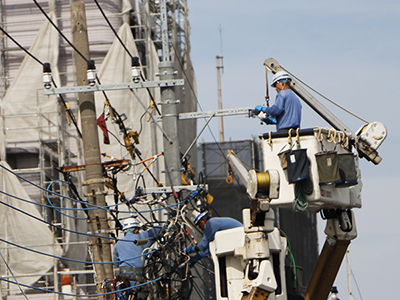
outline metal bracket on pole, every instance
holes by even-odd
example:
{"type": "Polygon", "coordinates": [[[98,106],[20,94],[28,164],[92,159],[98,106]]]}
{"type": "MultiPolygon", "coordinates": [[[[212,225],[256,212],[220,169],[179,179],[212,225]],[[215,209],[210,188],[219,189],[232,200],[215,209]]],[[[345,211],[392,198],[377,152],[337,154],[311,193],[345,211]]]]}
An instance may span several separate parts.
{"type": "MultiPolygon", "coordinates": [[[[227,116],[246,115],[250,117],[252,116],[252,112],[253,108],[248,107],[246,108],[239,108],[225,109],[213,111],[193,112],[184,113],[180,113],[179,116],[179,120],[195,119],[212,117],[227,116]]],[[[157,121],[161,121],[161,116],[157,116],[153,118],[157,121]]]]}
{"type": "MultiPolygon", "coordinates": [[[[167,193],[172,193],[173,191],[177,192],[182,190],[191,192],[196,190],[198,187],[198,185],[188,185],[186,186],[174,186],[173,189],[169,186],[163,187],[156,187],[144,188],[140,191],[144,194],[150,194],[154,193],[158,194],[167,193]]],[[[206,191],[208,190],[208,186],[206,183],[204,186],[204,190],[206,191]]]]}
{"type": "Polygon", "coordinates": [[[181,160],[183,162],[186,156],[198,139],[203,132],[204,130],[208,125],[211,120],[216,114],[215,112],[207,121],[205,125],[203,127],[199,134],[198,134],[190,145],[187,150],[182,157],[181,160]]]}
{"type": "Polygon", "coordinates": [[[44,89],[44,94],[47,95],[61,94],[74,93],[80,93],[101,91],[116,90],[130,89],[149,88],[163,87],[174,86],[180,86],[184,85],[184,80],[182,79],[172,80],[147,81],[136,83],[132,82],[130,83],[110,84],[89,86],[65,87],[44,89]]]}
{"type": "Polygon", "coordinates": [[[174,104],[180,104],[180,100],[166,100],[164,101],[158,102],[159,105],[163,105],[174,104]]]}
{"type": "Polygon", "coordinates": [[[169,169],[160,171],[162,172],[160,173],[164,173],[173,172],[175,171],[182,172],[186,170],[183,168],[171,168],[169,169]]]}

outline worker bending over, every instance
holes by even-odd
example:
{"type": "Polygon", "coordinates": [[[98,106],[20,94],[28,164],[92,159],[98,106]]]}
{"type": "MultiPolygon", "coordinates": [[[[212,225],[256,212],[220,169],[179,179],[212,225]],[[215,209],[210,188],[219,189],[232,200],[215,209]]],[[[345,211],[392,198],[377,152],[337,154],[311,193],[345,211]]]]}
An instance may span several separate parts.
{"type": "Polygon", "coordinates": [[[214,240],[216,232],[229,229],[243,226],[243,224],[236,220],[232,218],[228,217],[215,217],[211,218],[208,211],[201,212],[193,211],[192,218],[192,222],[196,225],[198,225],[201,230],[204,230],[204,234],[200,243],[196,246],[189,247],[185,248],[186,253],[198,253],[195,257],[191,259],[190,264],[192,266],[199,260],[204,257],[210,256],[209,243],[214,240]]]}
{"type": "MultiPolygon", "coordinates": [[[[116,243],[114,250],[114,261],[117,267],[119,267],[119,276],[117,276],[117,280],[125,283],[127,278],[131,287],[145,282],[142,272],[143,271],[142,252],[152,244],[155,237],[159,233],[159,228],[152,228],[146,231],[139,232],[141,226],[139,222],[136,218],[128,218],[123,221],[123,229],[125,236],[116,243]]],[[[147,294],[145,288],[147,287],[142,287],[136,290],[135,295],[136,293],[135,299],[145,299],[147,294]]],[[[128,299],[130,293],[119,293],[119,299],[128,299]]]]}
{"type": "Polygon", "coordinates": [[[255,106],[254,113],[256,114],[267,124],[276,124],[277,131],[291,129],[289,128],[295,129],[300,128],[301,116],[301,109],[302,107],[300,101],[290,87],[291,77],[286,71],[279,71],[274,74],[272,84],[271,86],[275,88],[277,92],[274,105],[267,107],[259,105],[255,106]]]}

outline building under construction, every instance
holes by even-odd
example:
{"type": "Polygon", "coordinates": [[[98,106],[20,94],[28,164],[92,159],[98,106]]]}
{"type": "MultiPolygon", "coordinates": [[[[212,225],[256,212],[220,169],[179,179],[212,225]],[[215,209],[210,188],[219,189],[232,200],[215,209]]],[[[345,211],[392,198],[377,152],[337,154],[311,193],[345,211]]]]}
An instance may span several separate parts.
{"type": "MultiPolygon", "coordinates": [[[[78,193],[83,196],[86,191],[82,184],[84,177],[83,172],[70,172],[68,179],[59,169],[63,167],[84,165],[77,93],[45,96],[43,92],[43,64],[50,63],[53,80],[58,87],[71,87],[77,85],[74,58],[78,55],[73,46],[71,23],[71,4],[75,1],[35,1],[25,0],[11,1],[5,0],[0,2],[2,35],[0,41],[1,77],[0,92],[1,96],[0,149],[1,158],[16,175],[32,201],[46,206],[35,206],[45,221],[61,227],[79,231],[87,232],[85,214],[80,213],[72,220],[62,212],[47,206],[69,206],[64,199],[45,192],[47,188],[64,196],[69,193],[68,187],[60,181],[69,181],[75,185],[78,193]]],[[[120,1],[91,1],[84,1],[90,54],[89,58],[95,62],[96,70],[101,83],[121,83],[131,81],[131,56],[139,57],[141,76],[146,80],[158,80],[158,66],[162,50],[162,37],[160,1],[148,0],[120,1]]],[[[108,99],[117,113],[128,120],[124,123],[131,129],[141,133],[138,147],[142,158],[151,157],[162,151],[162,141],[156,127],[145,113],[142,104],[155,112],[160,101],[159,88],[137,90],[135,95],[113,91],[96,98],[98,116],[106,110],[103,100],[108,99]]],[[[170,41],[171,60],[177,73],[174,78],[185,78],[185,86],[176,87],[177,99],[185,99],[179,106],[179,111],[196,111],[195,90],[190,54],[188,10],[186,0],[169,1],[167,6],[168,34],[170,41]]],[[[18,281],[29,285],[37,285],[60,292],[60,282],[55,274],[68,266],[73,279],[77,282],[77,291],[81,288],[86,291],[85,283],[93,285],[93,267],[81,263],[63,262],[51,258],[45,266],[32,266],[27,278],[22,276],[25,272],[15,268],[21,262],[13,257],[12,246],[2,243],[1,247],[10,268],[16,270],[18,281]]],[[[83,260],[88,260],[88,238],[55,228],[55,240],[48,240],[50,249],[54,243],[62,247],[62,256],[83,260]]],[[[129,153],[120,150],[119,139],[123,140],[118,123],[114,122],[114,128],[110,128],[111,147],[105,144],[101,151],[106,155],[124,159],[129,153]]],[[[196,121],[182,121],[180,132],[182,149],[187,149],[196,134],[196,121]]],[[[10,226],[8,218],[2,217],[2,238],[12,241],[11,236],[20,234],[21,227],[10,226]]],[[[127,184],[135,184],[135,178],[145,178],[148,187],[156,185],[147,172],[133,169],[138,167],[133,165],[127,184]]],[[[156,161],[148,168],[160,182],[165,182],[162,171],[163,163],[156,161]]],[[[18,286],[2,282],[2,296],[20,293],[18,286]]],[[[1,261],[1,273],[4,279],[12,279],[12,274],[1,261]]],[[[3,181],[1,190],[6,191],[7,182],[3,181]]],[[[6,202],[10,201],[3,193],[0,198],[6,202]]],[[[27,231],[21,216],[15,216],[21,219],[21,226],[27,231]]],[[[100,129],[99,137],[103,143],[103,135],[100,129]]],[[[8,213],[2,210],[3,217],[8,213]]],[[[33,260],[40,261],[42,257],[33,260]]]]}

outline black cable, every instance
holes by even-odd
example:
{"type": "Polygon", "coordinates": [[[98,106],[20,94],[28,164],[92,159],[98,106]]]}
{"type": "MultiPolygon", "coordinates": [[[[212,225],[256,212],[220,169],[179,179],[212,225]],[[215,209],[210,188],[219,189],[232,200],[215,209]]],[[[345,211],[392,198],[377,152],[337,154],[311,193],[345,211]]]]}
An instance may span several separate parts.
{"type": "MultiPolygon", "coordinates": [[[[133,57],[133,56],[127,48],[126,46],[120,38],[117,33],[113,27],[111,23],[105,14],[103,10],[99,4],[97,0],[94,0],[98,8],[103,16],[105,20],[116,37],[122,46],[131,58],[133,57]]],[[[146,89],[153,103],[153,104],[159,115],[161,115],[161,113],[158,108],[155,101],[153,96],[150,91],[149,88],[146,87],[146,89]]],[[[145,81],[145,79],[142,74],[140,74],[143,81],[145,81]]]]}
{"type": "MultiPolygon", "coordinates": [[[[62,37],[79,55],[83,59],[84,59],[87,63],[89,59],[84,56],[68,39],[54,23],[40,5],[41,4],[38,4],[36,0],[33,0],[39,9],[47,19],[62,37]]],[[[109,102],[109,100],[104,90],[103,89],[102,93],[106,100],[109,102]]],[[[100,86],[101,84],[100,80],[97,76],[97,73],[96,75],[96,79],[99,84],[100,86]]]]}
{"type": "Polygon", "coordinates": [[[65,179],[65,181],[67,181],[70,191],[73,197],[74,196],[79,200],[81,205],[84,210],[85,214],[86,214],[88,219],[90,219],[90,217],[89,212],[87,208],[88,208],[86,204],[83,203],[87,201],[85,201],[81,198],[77,189],[75,185],[72,180],[72,176],[71,176],[70,172],[67,172],[63,174],[65,179]]]}
{"type": "Polygon", "coordinates": [[[141,116],[139,120],[140,128],[138,134],[139,137],[141,133],[143,128],[142,120],[144,116],[145,116],[147,112],[145,111],[141,116]]]}
{"type": "MultiPolygon", "coordinates": [[[[45,64],[42,62],[31,53],[25,48],[20,44],[10,35],[0,26],[0,30],[13,42],[22,50],[28,55],[36,61],[43,66],[45,64]]],[[[64,99],[60,93],[59,96],[64,105],[65,110],[67,111],[76,128],[77,131],[80,138],[82,138],[82,135],[79,129],[74,115],[67,107],[66,101],[64,99]]],[[[53,78],[52,77],[52,82],[55,87],[57,88],[57,86],[53,78]]]]}
{"type": "Polygon", "coordinates": [[[353,270],[351,270],[351,275],[352,275],[354,280],[356,284],[357,289],[360,296],[361,300],[363,300],[363,297],[362,297],[360,289],[358,285],[357,281],[353,272],[353,270]]]}
{"type": "MultiPolygon", "coordinates": [[[[180,66],[183,73],[186,78],[186,82],[188,82],[190,88],[195,98],[197,104],[201,111],[203,111],[203,110],[198,99],[196,94],[195,94],[193,86],[191,84],[190,80],[188,80],[188,77],[178,56],[177,57],[177,52],[175,46],[174,48],[174,43],[171,43],[172,48],[173,47],[176,58],[180,66]]],[[[209,127],[209,123],[207,126],[213,138],[226,162],[229,163],[229,162],[224,153],[222,149],[216,139],[212,131],[210,125],[209,127]]],[[[204,119],[206,120],[205,116],[204,119]]]]}
{"type": "MultiPolygon", "coordinates": [[[[33,0],[34,2],[45,16],[48,20],[53,26],[60,34],[73,49],[86,61],[88,61],[88,59],[84,57],[84,56],[65,36],[56,25],[55,25],[42,8],[37,2],[36,0],[33,0]]],[[[123,128],[123,130],[124,134],[127,134],[127,131],[120,116],[116,111],[110,104],[109,100],[105,92],[103,91],[102,91],[107,101],[113,112],[114,113],[118,116],[120,123],[119,123],[123,128]]],[[[157,185],[161,185],[158,181],[154,176],[151,171],[147,168],[147,170],[153,179],[156,181],[157,185]]],[[[99,84],[101,84],[100,80],[99,79],[96,74],[96,78],[99,84]]],[[[138,152],[136,152],[136,153],[141,160],[142,160],[138,152]]],[[[146,166],[145,162],[143,164],[146,166]]],[[[154,104],[155,106],[155,101],[154,104]]]]}
{"type": "Polygon", "coordinates": [[[51,24],[63,38],[83,59],[87,61],[88,61],[88,59],[84,57],[84,55],[72,44],[56,25],[50,18],[40,5],[36,0],[33,0],[33,1],[37,6],[42,13],[47,19],[51,24]]]}
{"type": "Polygon", "coordinates": [[[11,36],[1,27],[0,26],[0,30],[11,40],[22,50],[31,57],[35,60],[40,64],[43,66],[43,63],[20,44],[11,36]]]}

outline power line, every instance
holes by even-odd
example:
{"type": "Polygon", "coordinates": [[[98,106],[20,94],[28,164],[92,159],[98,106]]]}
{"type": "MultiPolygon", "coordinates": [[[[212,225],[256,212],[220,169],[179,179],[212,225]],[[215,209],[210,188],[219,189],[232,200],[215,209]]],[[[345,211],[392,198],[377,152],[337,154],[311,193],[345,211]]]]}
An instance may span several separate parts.
{"type": "MultiPolygon", "coordinates": [[[[7,32],[0,26],[0,30],[13,42],[22,50],[28,55],[36,61],[43,66],[45,64],[42,62],[31,53],[24,47],[20,44],[7,32]]],[[[65,110],[66,110],[74,124],[75,127],[80,138],[82,138],[82,135],[78,127],[75,116],[74,115],[70,110],[66,102],[62,96],[61,93],[59,96],[64,105],[65,110]]],[[[57,86],[53,78],[52,79],[52,83],[53,83],[56,88],[57,86]]]]}
{"type": "MultiPolygon", "coordinates": [[[[102,15],[106,21],[112,31],[124,49],[132,59],[133,55],[130,52],[113,27],[111,23],[105,14],[104,11],[99,4],[97,0],[93,0],[96,4],[102,15]]],[[[159,115],[161,115],[161,113],[158,108],[155,101],[153,96],[150,91],[149,88],[146,88],[147,91],[153,103],[153,104],[159,115]]],[[[142,81],[145,81],[145,79],[143,75],[141,74],[140,73],[142,81]]]]}
{"type": "MultiPolygon", "coordinates": [[[[62,257],[48,253],[43,252],[30,248],[11,242],[0,238],[0,241],[8,244],[15,247],[41,255],[59,259],[61,260],[65,260],[75,262],[89,264],[95,264],[99,265],[106,264],[113,264],[117,262],[121,262],[121,263],[129,260],[138,258],[143,257],[154,252],[154,251],[143,254],[125,259],[117,261],[98,262],[90,261],[85,261],[63,257],[62,257]]],[[[119,241],[136,242],[136,240],[135,240],[121,240],[119,241]]]]}
{"type": "MultiPolygon", "coordinates": [[[[14,172],[1,164],[0,163],[0,167],[1,167],[7,171],[14,175],[20,179],[34,186],[39,189],[57,196],[76,202],[94,207],[92,208],[81,208],[83,209],[75,208],[68,208],[58,207],[56,208],[67,210],[81,210],[85,211],[86,210],[103,209],[107,210],[112,207],[124,204],[128,204],[138,198],[139,197],[133,197],[132,199],[124,201],[121,202],[116,204],[105,206],[98,206],[94,204],[91,204],[87,202],[75,199],[69,197],[50,190],[42,187],[14,172]]],[[[49,206],[44,204],[36,203],[35,201],[35,204],[40,205],[45,207],[49,207],[54,208],[54,206],[49,206]]],[[[119,211],[121,212],[132,213],[131,211],[119,211]]],[[[22,199],[24,201],[29,202],[33,202],[28,200],[22,199]]],[[[0,191],[0,193],[8,194],[2,191],[0,191]]],[[[136,211],[139,212],[149,212],[147,211],[136,211]]],[[[11,195],[13,197],[17,197],[12,195],[11,195]]],[[[165,208],[161,208],[159,209],[164,209],[165,208]]]]}
{"type": "Polygon", "coordinates": [[[11,274],[21,292],[27,300],[29,300],[27,296],[21,287],[20,283],[17,280],[12,270],[7,262],[4,257],[1,251],[0,250],[0,255],[4,263],[7,267],[7,268],[11,274]]]}
{"type": "Polygon", "coordinates": [[[314,89],[303,81],[301,80],[283,67],[281,66],[282,69],[291,75],[297,80],[314,92],[331,103],[349,114],[365,123],[367,123],[369,122],[365,120],[351,112],[333,101],[328,98],[316,90],[314,89]]]}
{"type": "MultiPolygon", "coordinates": [[[[95,297],[108,295],[115,294],[119,292],[123,292],[149,284],[151,284],[158,281],[162,279],[161,277],[160,277],[153,280],[140,284],[115,291],[103,293],[101,294],[91,294],[87,295],[64,293],[46,289],[41,288],[24,284],[20,283],[20,285],[29,288],[45,292],[50,293],[68,296],[79,297],[86,297],[84,298],[91,297],[95,297]]],[[[10,280],[8,280],[0,277],[0,281],[1,280],[9,283],[16,284],[18,283],[10,280]]]]}
{"type": "Polygon", "coordinates": [[[363,298],[359,287],[357,281],[353,272],[353,270],[351,270],[351,273],[353,277],[355,283],[359,294],[361,299],[362,300],[363,300],[363,298]]]}
{"type": "MultiPolygon", "coordinates": [[[[0,190],[0,193],[12,198],[36,205],[38,205],[42,207],[55,208],[66,210],[78,211],[82,211],[100,209],[104,209],[108,211],[109,211],[107,208],[116,206],[124,204],[127,204],[133,200],[130,200],[116,204],[103,207],[99,206],[92,208],[73,208],[57,207],[50,205],[43,204],[32,201],[25,199],[19,197],[0,190]]],[[[151,210],[147,210],[141,211],[135,209],[135,211],[118,211],[121,213],[136,213],[140,214],[172,208],[181,204],[185,202],[186,201],[183,201],[176,203],[166,206],[158,208],[152,208],[151,210]]],[[[153,205],[160,205],[160,203],[156,203],[153,205]]],[[[3,202],[0,201],[0,203],[5,203],[3,202]]],[[[77,201],[79,200],[74,200],[77,201]]]]}

